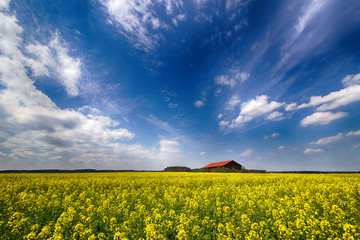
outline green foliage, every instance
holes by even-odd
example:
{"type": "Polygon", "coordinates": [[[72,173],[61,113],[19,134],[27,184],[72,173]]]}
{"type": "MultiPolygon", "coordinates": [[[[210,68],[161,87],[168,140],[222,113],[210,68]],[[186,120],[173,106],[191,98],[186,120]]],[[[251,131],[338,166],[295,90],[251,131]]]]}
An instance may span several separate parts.
{"type": "Polygon", "coordinates": [[[183,166],[169,166],[171,167],[166,167],[164,170],[164,172],[191,172],[191,169],[187,167],[183,166]]]}

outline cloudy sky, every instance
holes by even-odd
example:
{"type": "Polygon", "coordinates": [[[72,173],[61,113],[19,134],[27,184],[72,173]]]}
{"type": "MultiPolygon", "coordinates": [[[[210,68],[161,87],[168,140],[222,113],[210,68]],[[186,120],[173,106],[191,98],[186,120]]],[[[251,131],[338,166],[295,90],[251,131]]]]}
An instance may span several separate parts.
{"type": "Polygon", "coordinates": [[[0,0],[0,169],[83,168],[112,169],[149,169],[159,170],[171,165],[181,165],[193,168],[202,167],[211,162],[233,159],[249,169],[284,170],[360,170],[360,1],[315,0],[284,1],[218,0],[128,0],[56,1],[19,1],[0,0]]]}

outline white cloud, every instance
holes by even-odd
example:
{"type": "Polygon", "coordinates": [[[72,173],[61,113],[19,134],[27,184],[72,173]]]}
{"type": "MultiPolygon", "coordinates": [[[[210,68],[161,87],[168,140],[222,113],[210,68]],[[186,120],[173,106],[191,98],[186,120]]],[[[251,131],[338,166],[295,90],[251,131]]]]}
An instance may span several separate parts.
{"type": "Polygon", "coordinates": [[[181,13],[183,6],[183,0],[177,0],[153,1],[123,0],[97,0],[104,7],[108,17],[107,22],[112,25],[118,28],[120,34],[127,38],[134,47],[147,51],[154,49],[159,43],[160,35],[158,31],[160,28],[164,29],[169,28],[168,21],[164,20],[165,16],[160,19],[162,9],[165,9],[167,15],[175,16],[171,18],[173,23],[176,27],[179,21],[182,21],[186,19],[185,13],[181,13]]]}
{"type": "Polygon", "coordinates": [[[260,95],[262,96],[255,96],[257,97],[241,104],[241,109],[240,113],[236,119],[233,119],[229,127],[232,128],[240,126],[245,123],[248,122],[257,117],[271,113],[276,109],[277,109],[284,105],[284,103],[282,103],[274,101],[269,102],[269,97],[265,95],[260,95]]]}
{"type": "MultiPolygon", "coordinates": [[[[50,76],[49,72],[48,67],[50,67],[55,70],[58,66],[55,60],[55,56],[52,56],[49,47],[39,44],[35,45],[30,45],[26,46],[26,50],[31,54],[32,54],[34,58],[38,58],[37,59],[29,58],[26,59],[26,63],[32,68],[33,72],[33,76],[37,77],[40,76],[50,76]]],[[[56,78],[58,74],[56,70],[56,78]]]]}
{"type": "Polygon", "coordinates": [[[161,92],[161,93],[166,96],[164,96],[165,101],[166,101],[169,108],[173,109],[177,108],[178,109],[183,109],[178,105],[180,104],[176,103],[178,101],[177,97],[178,99],[178,94],[173,92],[170,92],[167,90],[162,89],[161,92]]]}
{"type": "Polygon", "coordinates": [[[224,75],[220,75],[215,77],[215,83],[221,85],[227,85],[233,87],[235,86],[236,82],[237,81],[233,81],[235,80],[229,78],[228,76],[224,75]]]}
{"type": "MultiPolygon", "coordinates": [[[[0,11],[0,49],[3,54],[6,55],[17,54],[16,50],[21,40],[22,39],[18,35],[23,31],[22,27],[17,24],[17,20],[15,16],[11,16],[0,11]]],[[[2,4],[3,8],[7,9],[8,3],[4,2],[3,2],[2,4]]]]}
{"type": "Polygon", "coordinates": [[[235,106],[239,105],[241,101],[240,102],[240,98],[236,95],[233,95],[229,101],[228,101],[226,106],[225,109],[228,110],[232,110],[236,107],[235,106]]]}
{"type": "Polygon", "coordinates": [[[312,125],[325,125],[335,120],[343,118],[347,116],[348,116],[348,114],[344,112],[339,112],[335,113],[329,112],[317,112],[310,115],[301,120],[300,124],[302,127],[306,127],[312,125]]]}
{"type": "Polygon", "coordinates": [[[64,86],[66,91],[69,96],[77,96],[79,91],[78,88],[79,82],[81,75],[81,63],[80,59],[69,57],[69,50],[66,46],[66,42],[62,41],[58,32],[56,32],[53,37],[48,46],[42,45],[39,43],[33,44],[26,46],[26,50],[33,55],[34,59],[25,59],[26,63],[33,69],[35,76],[50,76],[49,71],[53,77],[59,79],[60,83],[64,86]]]}
{"type": "Polygon", "coordinates": [[[219,14],[219,9],[223,7],[225,2],[225,4],[227,17],[228,17],[229,21],[233,21],[234,20],[236,16],[240,15],[250,2],[249,1],[239,0],[229,0],[223,1],[215,0],[193,0],[193,2],[196,8],[197,12],[196,11],[195,21],[205,20],[206,21],[212,23],[214,19],[218,17],[220,13],[219,14]]]}
{"type": "Polygon", "coordinates": [[[62,82],[66,89],[67,93],[71,96],[76,96],[78,93],[78,81],[81,75],[81,68],[80,70],[81,63],[79,59],[74,59],[68,55],[68,49],[60,43],[59,36],[60,35],[56,34],[54,39],[50,42],[50,46],[55,50],[57,58],[59,64],[57,70],[61,77],[62,82]]]}
{"type": "Polygon", "coordinates": [[[347,75],[342,79],[342,84],[346,87],[353,85],[360,84],[360,73],[357,74],[347,75]]]}
{"type": "Polygon", "coordinates": [[[327,95],[323,96],[311,96],[309,103],[304,103],[298,106],[294,103],[288,104],[285,109],[287,111],[292,111],[296,109],[301,109],[309,107],[316,107],[316,111],[313,115],[308,116],[301,121],[301,126],[316,125],[324,125],[329,123],[334,120],[346,117],[348,114],[344,112],[338,112],[336,113],[328,112],[328,110],[336,109],[340,107],[345,106],[354,102],[360,101],[360,85],[358,84],[360,79],[360,74],[354,75],[347,75],[342,81],[343,85],[347,87],[340,90],[332,92],[327,95]]]}
{"type": "Polygon", "coordinates": [[[102,112],[98,109],[90,106],[83,106],[77,109],[77,110],[82,113],[84,114],[89,113],[93,115],[100,115],[101,113],[102,112]]]}
{"type": "Polygon", "coordinates": [[[274,121],[279,121],[284,119],[283,114],[282,112],[275,111],[273,112],[266,117],[266,119],[274,121]]]}
{"type": "Polygon", "coordinates": [[[346,134],[344,133],[340,133],[334,136],[333,136],[322,138],[314,142],[309,143],[312,145],[316,145],[321,146],[328,145],[339,142],[339,141],[343,140],[348,137],[359,136],[360,136],[360,130],[356,130],[358,131],[351,131],[346,134]]]}
{"type": "Polygon", "coordinates": [[[281,151],[288,151],[286,152],[292,151],[292,152],[297,150],[297,147],[294,147],[281,145],[281,146],[278,147],[278,150],[281,151]]]}
{"type": "MultiPolygon", "coordinates": [[[[311,21],[323,7],[326,1],[322,0],[315,0],[313,1],[305,2],[305,5],[302,10],[300,16],[298,16],[297,20],[298,20],[294,27],[291,31],[290,37],[289,38],[285,45],[282,47],[283,51],[284,51],[282,55],[283,55],[282,61],[284,64],[289,57],[290,59],[290,55],[293,53],[291,48],[296,45],[297,41],[311,21]]],[[[301,44],[298,45],[301,46],[301,44]]]]}
{"type": "Polygon", "coordinates": [[[245,150],[240,154],[238,155],[241,157],[247,157],[251,155],[254,151],[254,149],[252,148],[250,148],[245,150]]]}
{"type": "Polygon", "coordinates": [[[345,136],[360,136],[360,130],[356,130],[358,131],[351,131],[345,136]]]}
{"type": "Polygon", "coordinates": [[[124,1],[111,0],[107,1],[100,1],[101,5],[102,3],[106,9],[109,16],[108,22],[114,25],[119,26],[120,29],[120,33],[124,35],[135,47],[146,50],[152,49],[157,43],[158,37],[154,34],[150,33],[146,26],[148,22],[150,23],[156,18],[152,12],[151,8],[152,6],[151,2],[141,2],[137,3],[134,1],[124,1]]]}
{"type": "Polygon", "coordinates": [[[319,149],[309,148],[305,150],[304,153],[307,154],[319,153],[325,151],[322,149],[317,148],[319,149]]]}
{"type": "Polygon", "coordinates": [[[234,69],[230,69],[227,74],[215,76],[215,83],[219,85],[223,85],[228,86],[232,88],[239,82],[241,83],[247,80],[250,76],[250,74],[245,72],[242,72],[238,69],[232,68],[234,69]]]}
{"type": "Polygon", "coordinates": [[[282,145],[278,147],[278,151],[279,149],[280,151],[285,149],[285,146],[282,145]]]}
{"type": "Polygon", "coordinates": [[[174,103],[170,103],[172,102],[168,103],[168,107],[172,109],[176,108],[177,106],[178,108],[178,104],[174,103]]]}
{"type": "MultiPolygon", "coordinates": [[[[183,7],[183,1],[181,0],[164,0],[164,2],[166,9],[166,13],[169,15],[173,14],[175,10],[183,7]]],[[[185,16],[181,16],[178,18],[185,18],[185,16]]],[[[178,14],[181,15],[186,15],[184,14],[178,14]]]]}
{"type": "Polygon", "coordinates": [[[182,158],[183,158],[181,154],[180,143],[176,140],[166,139],[162,139],[159,141],[160,149],[159,147],[158,161],[159,161],[165,166],[173,165],[182,162],[182,158]]]}
{"type": "Polygon", "coordinates": [[[203,101],[199,100],[197,100],[194,102],[194,106],[197,108],[200,108],[204,106],[205,105],[203,101]]]}
{"type": "Polygon", "coordinates": [[[201,7],[201,5],[203,5],[210,0],[193,0],[195,4],[199,7],[201,7]]]}
{"type": "Polygon", "coordinates": [[[323,5],[326,1],[322,0],[313,0],[315,1],[310,1],[310,4],[306,7],[304,12],[303,13],[298,19],[298,21],[295,27],[296,31],[293,37],[294,40],[302,33],[307,26],[310,20],[322,9],[323,5]]]}
{"type": "Polygon", "coordinates": [[[272,133],[271,135],[266,135],[264,136],[264,140],[265,140],[271,137],[272,138],[279,136],[280,136],[280,133],[274,133],[276,132],[272,133]]]}
{"type": "Polygon", "coordinates": [[[169,123],[161,120],[155,116],[153,115],[151,115],[145,120],[154,126],[161,130],[163,130],[172,135],[175,136],[179,135],[179,131],[171,126],[170,125],[169,123]]]}
{"type": "Polygon", "coordinates": [[[204,106],[207,99],[206,98],[207,93],[205,90],[201,92],[201,96],[199,100],[197,100],[194,102],[194,106],[197,108],[200,108],[204,106]]]}
{"type": "Polygon", "coordinates": [[[135,134],[126,129],[122,128],[117,128],[119,129],[112,130],[108,130],[109,133],[111,133],[110,135],[113,139],[118,140],[130,140],[134,138],[135,134]]]}
{"type": "MultiPolygon", "coordinates": [[[[295,22],[295,24],[287,30],[285,36],[287,39],[281,48],[281,59],[274,68],[276,72],[281,69],[285,71],[279,74],[283,74],[298,64],[303,59],[310,54],[314,54],[316,50],[315,55],[327,48],[324,46],[330,46],[338,37],[334,35],[336,27],[328,27],[331,26],[335,26],[341,19],[339,19],[340,14],[334,17],[326,11],[337,11],[330,8],[335,5],[330,1],[322,0],[312,0],[310,1],[301,1],[296,4],[288,5],[283,9],[287,9],[287,14],[284,15],[283,20],[278,22],[277,24],[286,30],[289,23],[295,22]]],[[[345,13],[343,16],[347,16],[345,13]]]]}
{"type": "Polygon", "coordinates": [[[287,104],[285,108],[285,111],[293,111],[297,109],[297,104],[295,103],[289,103],[291,104],[287,104]]]}
{"type": "Polygon", "coordinates": [[[228,121],[221,120],[219,123],[219,126],[221,130],[226,129],[224,128],[228,126],[230,122],[228,121]]]}
{"type": "Polygon", "coordinates": [[[222,91],[222,90],[223,89],[219,88],[214,92],[214,96],[218,96],[222,91]]]}
{"type": "MultiPolygon", "coordinates": [[[[234,26],[234,30],[237,31],[238,31],[249,24],[248,23],[246,20],[241,20],[243,21],[239,21],[241,22],[239,23],[234,26]]],[[[255,48],[251,48],[252,50],[255,48]]]]}
{"type": "Polygon", "coordinates": [[[247,80],[250,76],[250,74],[245,72],[241,72],[243,73],[240,73],[240,75],[236,75],[239,79],[240,77],[241,82],[243,82],[247,80]]]}
{"type": "Polygon", "coordinates": [[[228,11],[231,10],[237,6],[242,5],[245,3],[243,0],[226,0],[226,8],[228,11]]]}
{"type": "Polygon", "coordinates": [[[9,6],[10,0],[0,0],[0,10],[8,10],[9,6]]]}
{"type": "Polygon", "coordinates": [[[360,144],[354,144],[356,145],[352,145],[351,150],[351,151],[355,151],[360,148],[360,144]]]}
{"type": "Polygon", "coordinates": [[[159,141],[160,147],[160,152],[165,153],[176,153],[180,152],[179,146],[179,142],[174,140],[163,139],[159,141]]]}
{"type": "Polygon", "coordinates": [[[201,152],[200,155],[205,155],[205,152],[201,152]]]}
{"type": "Polygon", "coordinates": [[[159,19],[157,18],[152,18],[151,21],[152,26],[154,30],[158,29],[160,26],[161,25],[159,19]]]}
{"type": "Polygon", "coordinates": [[[317,111],[325,111],[335,109],[349,104],[358,101],[360,101],[360,85],[352,85],[348,87],[331,93],[325,96],[312,96],[310,99],[309,103],[305,103],[299,106],[298,109],[304,108],[307,107],[314,107],[318,106],[316,110],[317,111]]]}
{"type": "Polygon", "coordinates": [[[223,116],[223,114],[219,113],[217,117],[219,119],[221,119],[223,116]]]}
{"type": "Polygon", "coordinates": [[[177,15],[178,16],[172,18],[172,21],[175,26],[178,26],[178,23],[182,21],[185,21],[186,19],[186,15],[184,14],[181,14],[177,15]]]}
{"type": "Polygon", "coordinates": [[[317,142],[313,142],[310,144],[315,145],[328,145],[339,141],[343,139],[344,138],[344,134],[342,133],[337,134],[339,135],[328,137],[322,138],[316,141],[317,142]]]}

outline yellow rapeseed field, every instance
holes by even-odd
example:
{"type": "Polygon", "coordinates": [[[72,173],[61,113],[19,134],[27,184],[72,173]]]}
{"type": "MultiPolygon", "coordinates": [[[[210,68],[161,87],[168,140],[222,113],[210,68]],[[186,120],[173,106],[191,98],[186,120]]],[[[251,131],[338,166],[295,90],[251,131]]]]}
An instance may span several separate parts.
{"type": "Polygon", "coordinates": [[[360,174],[253,174],[209,173],[91,173],[63,174],[0,174],[0,239],[360,239],[360,174]]]}

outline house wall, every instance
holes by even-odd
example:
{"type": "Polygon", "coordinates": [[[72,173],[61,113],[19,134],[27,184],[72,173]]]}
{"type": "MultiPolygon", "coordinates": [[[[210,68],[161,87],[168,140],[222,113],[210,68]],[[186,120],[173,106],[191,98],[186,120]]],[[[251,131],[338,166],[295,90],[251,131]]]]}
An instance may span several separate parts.
{"type": "Polygon", "coordinates": [[[227,164],[223,167],[229,168],[233,168],[241,170],[242,168],[242,166],[241,165],[236,163],[237,162],[231,162],[227,164]]]}

